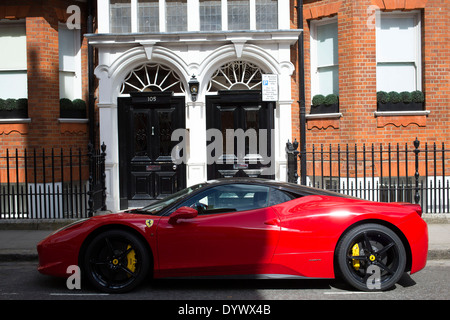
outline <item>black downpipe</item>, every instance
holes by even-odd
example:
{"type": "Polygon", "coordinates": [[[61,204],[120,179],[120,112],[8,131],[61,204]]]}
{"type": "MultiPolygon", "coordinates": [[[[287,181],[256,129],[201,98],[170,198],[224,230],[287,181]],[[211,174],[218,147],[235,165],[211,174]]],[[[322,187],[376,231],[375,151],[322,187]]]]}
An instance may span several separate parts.
{"type": "MultiPolygon", "coordinates": [[[[89,129],[89,143],[95,146],[95,113],[94,76],[93,46],[88,43],[88,95],[89,93],[88,101],[88,105],[89,129]]],[[[93,31],[93,7],[92,0],[88,0],[87,3],[88,16],[87,17],[87,33],[92,35],[93,31]]]]}
{"type": "Polygon", "coordinates": [[[306,185],[306,116],[305,101],[304,62],[304,48],[303,25],[303,0],[298,0],[296,10],[297,8],[297,13],[298,29],[301,29],[302,31],[299,36],[298,43],[299,84],[299,90],[300,100],[298,101],[300,109],[300,173],[300,181],[301,185],[306,185]]]}

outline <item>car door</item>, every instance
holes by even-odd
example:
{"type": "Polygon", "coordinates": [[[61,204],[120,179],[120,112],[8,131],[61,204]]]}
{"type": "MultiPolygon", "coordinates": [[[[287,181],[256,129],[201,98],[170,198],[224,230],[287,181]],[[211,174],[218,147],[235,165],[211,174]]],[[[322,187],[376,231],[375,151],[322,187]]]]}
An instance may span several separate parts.
{"type": "Polygon", "coordinates": [[[231,184],[211,187],[183,202],[178,207],[186,206],[196,208],[199,212],[197,217],[189,219],[181,219],[174,223],[169,223],[169,217],[162,217],[157,227],[158,261],[160,276],[216,275],[225,274],[251,274],[264,273],[264,268],[270,264],[279,238],[280,228],[276,212],[268,206],[269,202],[269,188],[264,186],[245,184],[231,184]]]}

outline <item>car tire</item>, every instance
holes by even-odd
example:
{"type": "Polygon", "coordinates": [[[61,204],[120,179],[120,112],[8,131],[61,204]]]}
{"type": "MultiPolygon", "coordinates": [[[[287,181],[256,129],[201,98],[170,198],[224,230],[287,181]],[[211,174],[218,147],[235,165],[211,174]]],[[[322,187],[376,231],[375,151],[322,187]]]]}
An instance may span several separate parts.
{"type": "Polygon", "coordinates": [[[84,269],[87,279],[98,289],[104,292],[111,293],[122,293],[130,291],[139,285],[146,277],[150,268],[150,258],[146,247],[140,239],[133,233],[123,230],[110,230],[97,235],[88,245],[84,255],[84,269]]]}
{"type": "Polygon", "coordinates": [[[336,251],[336,259],[339,273],[345,281],[358,290],[367,291],[384,291],[392,288],[404,273],[407,259],[405,249],[401,240],[394,231],[384,226],[377,224],[369,223],[367,224],[359,225],[346,232],[339,242],[336,251]]]}

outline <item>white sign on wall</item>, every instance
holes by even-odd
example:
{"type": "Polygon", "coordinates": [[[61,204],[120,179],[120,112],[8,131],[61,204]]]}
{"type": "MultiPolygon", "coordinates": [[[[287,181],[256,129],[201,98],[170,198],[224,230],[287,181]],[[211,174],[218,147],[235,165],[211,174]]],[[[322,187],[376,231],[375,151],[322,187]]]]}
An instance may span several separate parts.
{"type": "Polygon", "coordinates": [[[265,101],[277,101],[278,99],[278,78],[276,74],[262,74],[262,100],[265,101]]]}

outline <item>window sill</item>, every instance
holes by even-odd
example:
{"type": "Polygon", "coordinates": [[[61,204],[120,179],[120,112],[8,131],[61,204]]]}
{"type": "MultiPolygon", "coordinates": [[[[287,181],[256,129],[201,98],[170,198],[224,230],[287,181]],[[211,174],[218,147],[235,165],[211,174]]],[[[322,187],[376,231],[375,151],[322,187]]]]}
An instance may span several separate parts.
{"type": "Polygon", "coordinates": [[[88,123],[89,120],[84,118],[58,118],[58,122],[61,123],[88,123]]]}
{"type": "Polygon", "coordinates": [[[429,110],[424,110],[420,111],[375,111],[374,113],[375,117],[379,117],[398,116],[427,116],[431,113],[430,112],[429,110]]]}
{"type": "Polygon", "coordinates": [[[88,119],[74,118],[58,118],[58,122],[60,123],[60,133],[65,134],[65,133],[69,134],[82,135],[87,134],[88,130],[88,126],[87,125],[89,121],[88,119]]]}
{"type": "Polygon", "coordinates": [[[340,118],[343,116],[342,113],[324,113],[322,114],[309,114],[304,117],[306,117],[308,130],[312,130],[314,128],[321,130],[321,129],[325,130],[331,127],[331,128],[338,129],[339,127],[340,118]]]}
{"type": "Polygon", "coordinates": [[[321,114],[307,114],[306,117],[307,120],[314,119],[334,119],[342,117],[342,113],[325,113],[321,114]]]}
{"type": "Polygon", "coordinates": [[[388,125],[392,125],[398,127],[406,127],[411,124],[416,125],[420,127],[426,127],[426,120],[431,111],[427,110],[422,110],[420,111],[375,111],[374,115],[377,119],[377,127],[380,128],[384,127],[388,125]]]}
{"type": "Polygon", "coordinates": [[[13,118],[11,119],[0,119],[0,124],[9,124],[13,123],[20,124],[27,123],[31,123],[31,118],[13,118]]]}

